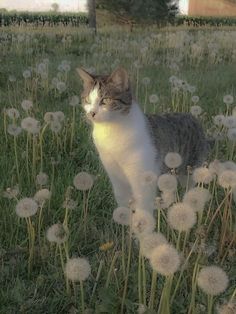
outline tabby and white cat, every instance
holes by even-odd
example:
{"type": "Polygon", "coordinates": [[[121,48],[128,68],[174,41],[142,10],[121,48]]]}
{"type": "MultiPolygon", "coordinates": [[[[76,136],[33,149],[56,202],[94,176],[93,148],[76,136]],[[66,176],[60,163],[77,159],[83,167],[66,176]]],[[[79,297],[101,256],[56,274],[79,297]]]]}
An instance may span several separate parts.
{"type": "Polygon", "coordinates": [[[111,75],[107,76],[93,75],[81,68],[77,70],[84,83],[84,89],[81,96],[83,106],[87,116],[92,123],[93,127],[93,140],[105,169],[111,181],[118,206],[123,206],[128,207],[130,199],[135,199],[135,210],[147,210],[152,212],[154,208],[154,202],[156,194],[156,188],[151,185],[143,185],[143,179],[144,173],[152,172],[158,176],[165,171],[164,160],[165,155],[169,152],[176,152],[180,154],[183,160],[181,168],[186,169],[187,165],[194,166],[201,164],[206,156],[208,145],[201,127],[193,116],[189,114],[176,113],[159,115],[145,115],[132,97],[130,82],[127,72],[122,68],[116,69],[111,75]]]}

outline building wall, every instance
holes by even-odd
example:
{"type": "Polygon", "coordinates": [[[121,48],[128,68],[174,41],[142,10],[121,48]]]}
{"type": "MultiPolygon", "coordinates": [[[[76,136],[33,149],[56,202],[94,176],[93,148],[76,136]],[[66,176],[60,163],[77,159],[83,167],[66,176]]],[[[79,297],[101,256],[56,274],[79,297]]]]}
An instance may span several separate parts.
{"type": "Polygon", "coordinates": [[[236,18],[236,1],[230,0],[189,0],[189,15],[192,16],[235,16],[236,18]]]}

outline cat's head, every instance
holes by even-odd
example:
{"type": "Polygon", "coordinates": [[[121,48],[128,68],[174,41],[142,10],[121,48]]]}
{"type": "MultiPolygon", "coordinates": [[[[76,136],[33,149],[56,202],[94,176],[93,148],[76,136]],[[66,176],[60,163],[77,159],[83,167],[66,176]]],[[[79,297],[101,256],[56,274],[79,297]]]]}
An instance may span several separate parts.
{"type": "Polygon", "coordinates": [[[82,100],[82,104],[88,118],[93,122],[109,122],[129,113],[132,103],[132,97],[129,79],[128,75],[125,69],[120,67],[113,71],[111,75],[105,75],[103,76],[90,74],[82,68],[76,69],[83,81],[83,85],[84,89],[81,95],[82,100]]]}

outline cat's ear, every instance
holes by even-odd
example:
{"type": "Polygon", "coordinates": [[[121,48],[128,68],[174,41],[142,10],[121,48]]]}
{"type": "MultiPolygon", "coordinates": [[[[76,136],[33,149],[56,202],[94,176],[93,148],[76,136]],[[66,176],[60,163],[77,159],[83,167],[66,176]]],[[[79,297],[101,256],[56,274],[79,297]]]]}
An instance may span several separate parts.
{"type": "Polygon", "coordinates": [[[113,71],[111,75],[109,76],[108,81],[111,82],[122,91],[125,90],[129,89],[130,86],[128,73],[127,72],[124,68],[120,67],[117,68],[117,69],[113,71]]]}
{"type": "Polygon", "coordinates": [[[94,77],[92,75],[82,68],[77,68],[76,70],[79,75],[83,81],[84,85],[85,86],[92,85],[92,84],[94,81],[94,77]]]}

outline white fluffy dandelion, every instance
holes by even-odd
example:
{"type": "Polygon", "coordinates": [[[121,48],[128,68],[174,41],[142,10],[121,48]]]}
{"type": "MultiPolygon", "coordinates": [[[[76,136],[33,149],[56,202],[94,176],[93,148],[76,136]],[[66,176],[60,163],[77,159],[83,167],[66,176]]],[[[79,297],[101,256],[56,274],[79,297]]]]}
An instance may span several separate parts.
{"type": "Polygon", "coordinates": [[[154,104],[158,102],[159,98],[156,94],[153,94],[149,96],[149,102],[152,104],[154,104]]]}
{"type": "Polygon", "coordinates": [[[140,248],[142,255],[143,255],[147,258],[150,258],[151,256],[152,251],[160,245],[165,244],[167,244],[167,240],[163,234],[162,233],[158,233],[154,232],[152,233],[147,233],[142,236],[139,237],[140,244],[140,248]]]}
{"type": "Polygon", "coordinates": [[[190,205],[189,205],[185,203],[175,203],[168,211],[168,222],[172,228],[181,232],[183,231],[185,232],[192,228],[196,222],[197,220],[196,214],[190,205]]]}
{"type": "Polygon", "coordinates": [[[17,136],[22,132],[22,128],[14,124],[9,124],[7,128],[7,132],[11,135],[16,137],[17,136]]]}
{"type": "Polygon", "coordinates": [[[65,266],[65,274],[68,279],[74,282],[78,281],[82,281],[86,280],[89,276],[91,272],[91,267],[87,259],[83,258],[72,258],[68,260],[65,266]]]}
{"type": "Polygon", "coordinates": [[[15,210],[16,208],[16,213],[19,217],[26,218],[35,215],[38,209],[38,205],[36,201],[34,199],[30,198],[22,198],[17,204],[15,210]]]}
{"type": "Polygon", "coordinates": [[[228,285],[229,280],[227,275],[224,270],[217,266],[206,266],[208,267],[203,267],[200,271],[197,278],[197,283],[198,285],[206,294],[214,296],[218,295],[225,291],[228,285]]]}
{"type": "Polygon", "coordinates": [[[196,168],[193,173],[193,181],[197,183],[201,183],[208,184],[214,179],[214,175],[212,173],[208,168],[204,167],[198,167],[200,168],[196,168]]]}
{"type": "Polygon", "coordinates": [[[186,192],[183,199],[183,203],[187,203],[193,210],[197,212],[201,212],[204,208],[205,204],[210,200],[211,196],[210,192],[208,190],[204,188],[203,188],[198,187],[190,189],[187,193],[186,192]]]}
{"type": "Polygon", "coordinates": [[[48,175],[46,173],[40,172],[36,177],[36,183],[39,185],[46,185],[48,181],[48,175]]]}
{"type": "Polygon", "coordinates": [[[199,96],[194,95],[194,96],[191,97],[191,99],[194,104],[198,103],[200,99],[199,96]]]}
{"type": "Polygon", "coordinates": [[[34,200],[40,205],[41,205],[48,200],[50,200],[51,196],[51,192],[47,189],[42,189],[38,191],[37,191],[34,196],[34,200]]]}
{"type": "Polygon", "coordinates": [[[229,129],[234,128],[236,128],[236,116],[229,116],[225,117],[225,118],[223,122],[223,125],[229,129]]]}
{"type": "Polygon", "coordinates": [[[179,167],[182,163],[182,159],[180,155],[177,153],[173,152],[169,152],[165,157],[164,161],[167,167],[171,169],[175,169],[179,167]]]}
{"type": "Polygon", "coordinates": [[[236,142],[236,128],[232,128],[228,130],[227,135],[228,139],[233,142],[236,142]]]}
{"type": "Polygon", "coordinates": [[[81,172],[75,176],[73,182],[74,185],[76,189],[84,191],[84,190],[88,190],[92,188],[94,181],[93,177],[89,173],[83,172],[81,172]]]}
{"type": "Polygon", "coordinates": [[[27,117],[25,118],[21,121],[21,125],[22,129],[23,129],[32,134],[38,134],[40,131],[40,125],[39,121],[31,117],[27,117]]]}
{"type": "Polygon", "coordinates": [[[117,207],[113,212],[113,220],[117,223],[123,225],[130,225],[131,219],[131,215],[132,213],[130,208],[122,207],[117,207]]]}
{"type": "Polygon", "coordinates": [[[176,177],[170,174],[163,174],[158,177],[158,181],[157,184],[160,191],[176,191],[177,189],[177,181],[176,177]]]}
{"type": "Polygon", "coordinates": [[[180,258],[178,253],[176,249],[170,245],[168,244],[163,244],[161,245],[160,245],[152,251],[150,258],[150,263],[153,269],[159,273],[165,276],[169,276],[174,274],[179,268],[180,264],[180,258]]]}
{"type": "Polygon", "coordinates": [[[32,109],[33,107],[33,102],[30,100],[24,100],[21,102],[21,106],[23,110],[28,111],[32,109]]]}
{"type": "Polygon", "coordinates": [[[191,105],[190,112],[194,117],[199,117],[197,116],[201,115],[202,111],[202,108],[200,106],[196,105],[192,106],[191,105]]]}
{"type": "Polygon", "coordinates": [[[5,111],[7,115],[9,118],[14,120],[18,118],[19,118],[20,114],[18,110],[14,108],[8,108],[10,109],[6,109],[6,111],[5,111]]]}
{"type": "Polygon", "coordinates": [[[213,121],[215,125],[220,126],[222,126],[224,124],[225,116],[223,115],[218,115],[214,117],[213,116],[213,121]]]}
{"type": "Polygon", "coordinates": [[[223,101],[226,105],[230,105],[233,104],[234,100],[234,97],[231,95],[226,95],[223,97],[223,101]]]}
{"type": "Polygon", "coordinates": [[[73,95],[70,99],[69,104],[70,106],[75,107],[79,105],[79,97],[77,95],[73,95]]]}
{"type": "Polygon", "coordinates": [[[131,228],[133,232],[139,236],[142,234],[147,233],[152,233],[155,228],[155,222],[154,218],[149,212],[142,210],[137,210],[132,214],[131,221],[131,228]]]}
{"type": "Polygon", "coordinates": [[[64,227],[61,223],[57,223],[48,228],[46,233],[46,237],[49,242],[53,242],[59,244],[61,244],[67,241],[68,236],[66,231],[64,227]]]}
{"type": "Polygon", "coordinates": [[[236,172],[231,170],[225,170],[221,172],[218,177],[218,184],[224,188],[230,188],[236,186],[236,172]]]}

